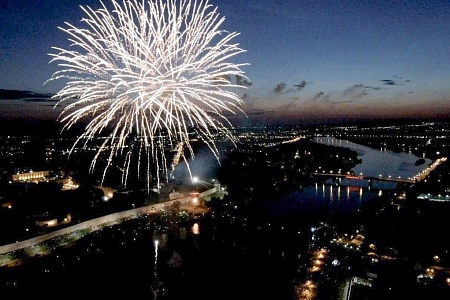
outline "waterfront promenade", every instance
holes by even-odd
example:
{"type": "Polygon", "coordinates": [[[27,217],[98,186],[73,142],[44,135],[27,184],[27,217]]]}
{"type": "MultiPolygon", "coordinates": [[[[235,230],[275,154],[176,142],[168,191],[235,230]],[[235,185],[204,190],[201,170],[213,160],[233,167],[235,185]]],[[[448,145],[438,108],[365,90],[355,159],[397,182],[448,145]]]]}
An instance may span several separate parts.
{"type": "MultiPolygon", "coordinates": [[[[0,247],[0,255],[12,252],[36,245],[55,238],[73,233],[74,232],[82,230],[88,230],[91,232],[101,229],[104,225],[112,225],[118,222],[129,219],[136,218],[142,215],[147,214],[155,213],[167,207],[171,206],[174,202],[178,201],[182,204],[180,208],[192,212],[204,211],[197,204],[198,199],[190,195],[171,200],[167,200],[157,203],[124,211],[118,212],[104,216],[79,223],[75,225],[54,231],[46,234],[22,241],[1,246],[0,247]]],[[[207,198],[216,193],[225,193],[221,190],[219,184],[210,189],[198,194],[198,198],[207,198]]],[[[0,262],[0,267],[8,262],[0,262]]]]}

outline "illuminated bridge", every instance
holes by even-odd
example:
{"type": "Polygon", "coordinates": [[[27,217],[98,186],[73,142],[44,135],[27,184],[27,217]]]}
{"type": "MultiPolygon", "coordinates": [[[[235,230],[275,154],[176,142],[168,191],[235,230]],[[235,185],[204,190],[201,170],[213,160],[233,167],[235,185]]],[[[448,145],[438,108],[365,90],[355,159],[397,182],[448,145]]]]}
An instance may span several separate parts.
{"type": "Polygon", "coordinates": [[[331,178],[342,178],[355,180],[382,181],[394,182],[403,183],[412,183],[417,182],[414,180],[409,178],[407,179],[390,177],[390,176],[386,177],[378,176],[380,177],[368,176],[362,176],[346,175],[342,174],[324,173],[311,173],[312,176],[321,176],[331,178]]]}
{"type": "Polygon", "coordinates": [[[364,176],[362,175],[358,176],[345,174],[333,173],[318,173],[320,172],[309,173],[313,176],[322,176],[332,178],[332,177],[337,178],[341,178],[361,180],[378,181],[383,181],[403,183],[414,183],[422,180],[426,178],[434,169],[447,160],[447,157],[442,157],[437,159],[418,174],[414,176],[409,178],[393,177],[389,175],[385,176],[380,175],[378,176],[364,176]]]}

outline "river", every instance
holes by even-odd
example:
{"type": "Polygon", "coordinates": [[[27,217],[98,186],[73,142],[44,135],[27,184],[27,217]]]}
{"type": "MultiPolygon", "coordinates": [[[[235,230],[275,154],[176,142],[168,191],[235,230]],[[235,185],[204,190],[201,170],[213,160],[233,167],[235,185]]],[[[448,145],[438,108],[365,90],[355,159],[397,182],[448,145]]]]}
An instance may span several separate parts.
{"type": "Polygon", "coordinates": [[[398,153],[390,150],[382,149],[376,149],[372,148],[345,140],[337,139],[333,137],[317,137],[313,140],[318,143],[348,148],[357,152],[358,157],[363,162],[355,166],[353,170],[356,175],[360,175],[373,177],[394,178],[401,178],[405,179],[413,177],[419,173],[431,163],[431,159],[423,158],[426,161],[420,165],[414,165],[420,158],[411,153],[402,152],[398,153]]]}
{"type": "MultiPolygon", "coordinates": [[[[174,225],[169,218],[162,227],[156,219],[135,219],[97,232],[81,240],[75,246],[58,249],[47,256],[31,261],[15,269],[2,269],[0,276],[0,298],[5,299],[14,299],[31,296],[36,298],[56,298],[68,293],[74,298],[96,297],[111,298],[126,294],[127,298],[156,300],[169,299],[275,299],[285,300],[300,299],[296,293],[307,283],[311,283],[309,263],[313,260],[308,251],[310,226],[308,216],[313,216],[314,212],[326,210],[345,213],[354,211],[367,202],[383,194],[385,189],[379,187],[345,186],[318,182],[312,185],[304,187],[278,201],[263,205],[263,209],[273,215],[288,215],[294,218],[271,218],[265,215],[260,218],[235,217],[232,213],[218,214],[213,218],[194,220],[174,225]]],[[[392,153],[388,151],[380,151],[345,141],[321,138],[316,141],[346,147],[357,151],[362,163],[355,167],[355,172],[373,176],[382,172],[394,176],[411,176],[429,164],[429,159],[421,166],[413,166],[417,158],[407,153],[392,153]]],[[[321,291],[322,299],[335,299],[338,294],[338,284],[331,280],[321,291]]]]}
{"type": "MultiPolygon", "coordinates": [[[[274,215],[293,215],[306,212],[316,213],[320,210],[325,209],[332,212],[345,213],[349,213],[353,212],[369,201],[383,196],[386,191],[397,189],[397,182],[373,180],[371,184],[366,180],[344,179],[329,179],[317,182],[313,185],[305,186],[298,190],[290,194],[283,196],[279,202],[269,203],[263,205],[268,213],[274,215]]],[[[398,153],[388,150],[379,150],[345,140],[337,139],[333,137],[318,137],[313,139],[314,142],[335,146],[348,148],[357,152],[358,157],[362,162],[353,168],[355,175],[389,179],[411,178],[427,168],[431,161],[430,159],[424,159],[426,162],[418,166],[414,163],[420,158],[410,153],[398,153]]]]}

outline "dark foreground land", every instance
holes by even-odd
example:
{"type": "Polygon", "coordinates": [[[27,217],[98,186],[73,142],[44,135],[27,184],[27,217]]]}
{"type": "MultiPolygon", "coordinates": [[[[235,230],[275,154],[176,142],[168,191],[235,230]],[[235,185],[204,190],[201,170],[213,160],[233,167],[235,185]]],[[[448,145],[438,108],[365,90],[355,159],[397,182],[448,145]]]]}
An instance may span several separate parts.
{"type": "MultiPolygon", "coordinates": [[[[366,203],[357,210],[339,214],[323,204],[282,215],[272,214],[269,208],[280,204],[280,197],[314,183],[314,178],[308,176],[318,164],[328,169],[350,170],[357,162],[355,154],[342,149],[322,147],[304,141],[295,145],[281,148],[240,147],[238,152],[230,152],[218,175],[220,183],[226,183],[228,194],[223,200],[213,199],[206,204],[210,209],[209,213],[192,215],[180,213],[177,209],[155,215],[145,216],[100,230],[63,247],[50,243],[44,246],[50,250],[47,255],[30,257],[25,255],[18,266],[0,268],[0,299],[13,299],[28,297],[53,299],[70,295],[74,297],[123,297],[137,299],[340,299],[344,293],[348,282],[354,277],[370,285],[354,284],[350,299],[450,299],[450,241],[447,233],[450,202],[435,202],[417,198],[421,193],[448,194],[450,170],[448,162],[442,164],[420,182],[402,186],[366,203]],[[341,158],[336,161],[336,150],[341,158]]],[[[87,199],[79,211],[94,214],[105,213],[107,207],[91,206],[87,199]]],[[[136,193],[131,199],[142,199],[136,193]]]]}

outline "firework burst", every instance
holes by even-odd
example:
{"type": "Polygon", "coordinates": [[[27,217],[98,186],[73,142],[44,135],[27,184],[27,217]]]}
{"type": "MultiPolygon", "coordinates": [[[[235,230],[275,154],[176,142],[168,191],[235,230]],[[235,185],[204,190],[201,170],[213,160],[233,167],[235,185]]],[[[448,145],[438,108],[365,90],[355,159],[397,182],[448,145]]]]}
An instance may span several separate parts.
{"type": "Polygon", "coordinates": [[[205,143],[219,160],[219,155],[214,136],[221,134],[233,141],[233,137],[229,130],[232,126],[227,116],[241,112],[242,101],[237,92],[244,85],[233,83],[232,78],[246,78],[241,68],[247,63],[234,63],[230,61],[233,56],[246,51],[231,41],[240,34],[219,29],[225,19],[217,11],[208,1],[166,0],[139,1],[131,0],[120,2],[113,0],[107,6],[101,2],[101,8],[97,10],[87,7],[81,7],[86,16],[80,21],[85,25],[82,29],[65,22],[66,28],[59,28],[69,35],[70,45],[68,49],[52,47],[56,53],[49,54],[62,69],[54,73],[48,81],[65,79],[64,87],[53,97],[66,104],[59,118],[64,125],[64,131],[76,124],[87,121],[85,129],[74,144],[72,150],[78,145],[86,147],[100,137],[104,137],[92,161],[90,171],[94,170],[100,157],[105,157],[102,184],[108,169],[115,160],[120,160],[123,172],[122,183],[126,184],[133,156],[138,158],[138,173],[144,171],[148,184],[152,179],[152,171],[156,170],[158,187],[160,183],[160,171],[167,176],[167,164],[163,148],[183,144],[188,156],[195,158],[190,136],[194,134],[205,143]],[[142,156],[145,167],[139,167],[142,156]]]}

